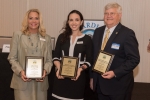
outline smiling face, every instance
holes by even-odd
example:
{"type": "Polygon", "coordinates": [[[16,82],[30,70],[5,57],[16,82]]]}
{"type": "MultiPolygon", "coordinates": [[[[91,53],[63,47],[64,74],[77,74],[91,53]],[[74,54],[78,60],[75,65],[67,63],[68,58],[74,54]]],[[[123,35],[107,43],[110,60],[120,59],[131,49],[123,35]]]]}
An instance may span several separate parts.
{"type": "Polygon", "coordinates": [[[72,31],[80,31],[80,26],[82,25],[83,21],[84,20],[81,20],[80,16],[78,14],[74,13],[73,13],[71,14],[70,15],[68,21],[69,27],[70,27],[72,31]]]}
{"type": "Polygon", "coordinates": [[[30,12],[28,16],[28,21],[27,19],[28,25],[28,29],[30,33],[34,33],[38,31],[38,28],[40,23],[39,14],[36,12],[30,12]]]}
{"type": "Polygon", "coordinates": [[[118,13],[118,9],[116,8],[110,8],[106,10],[105,9],[104,16],[104,21],[107,27],[110,28],[116,25],[120,22],[122,14],[120,13],[118,13]]]}

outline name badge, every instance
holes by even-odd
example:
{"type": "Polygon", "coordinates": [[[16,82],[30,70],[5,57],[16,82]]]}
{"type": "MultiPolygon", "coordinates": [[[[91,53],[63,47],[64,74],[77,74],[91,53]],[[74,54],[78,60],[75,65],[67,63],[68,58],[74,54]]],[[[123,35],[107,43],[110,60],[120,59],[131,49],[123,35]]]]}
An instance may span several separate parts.
{"type": "Polygon", "coordinates": [[[83,41],[78,41],[77,44],[83,44],[83,41]]]}
{"type": "Polygon", "coordinates": [[[120,46],[120,44],[114,43],[113,43],[111,47],[113,49],[119,50],[120,46]]]}
{"type": "Polygon", "coordinates": [[[43,38],[40,38],[41,41],[47,41],[43,38]]]}

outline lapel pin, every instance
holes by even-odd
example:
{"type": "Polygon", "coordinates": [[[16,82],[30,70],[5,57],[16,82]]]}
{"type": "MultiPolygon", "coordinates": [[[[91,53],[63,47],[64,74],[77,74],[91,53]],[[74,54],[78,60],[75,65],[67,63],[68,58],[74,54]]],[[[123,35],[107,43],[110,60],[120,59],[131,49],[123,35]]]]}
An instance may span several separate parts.
{"type": "Polygon", "coordinates": [[[118,34],[118,32],[115,33],[118,34]]]}

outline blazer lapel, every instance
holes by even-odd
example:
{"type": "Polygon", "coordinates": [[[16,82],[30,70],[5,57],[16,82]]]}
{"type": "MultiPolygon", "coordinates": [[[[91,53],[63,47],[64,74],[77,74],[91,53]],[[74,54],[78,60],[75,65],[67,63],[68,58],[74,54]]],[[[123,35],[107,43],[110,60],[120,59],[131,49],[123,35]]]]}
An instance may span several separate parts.
{"type": "Polygon", "coordinates": [[[104,50],[105,50],[111,46],[113,41],[115,38],[119,33],[120,27],[121,29],[121,23],[119,23],[116,27],[109,39],[104,50]]]}

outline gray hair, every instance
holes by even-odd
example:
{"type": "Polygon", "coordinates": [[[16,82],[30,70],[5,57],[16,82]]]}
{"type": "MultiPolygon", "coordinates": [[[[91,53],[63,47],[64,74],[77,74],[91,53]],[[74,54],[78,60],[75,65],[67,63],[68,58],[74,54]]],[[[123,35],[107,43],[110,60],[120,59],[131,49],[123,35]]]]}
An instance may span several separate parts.
{"type": "Polygon", "coordinates": [[[117,12],[120,13],[122,13],[122,8],[118,3],[114,2],[113,3],[109,3],[105,6],[104,11],[109,9],[112,8],[117,8],[117,12]]]}

